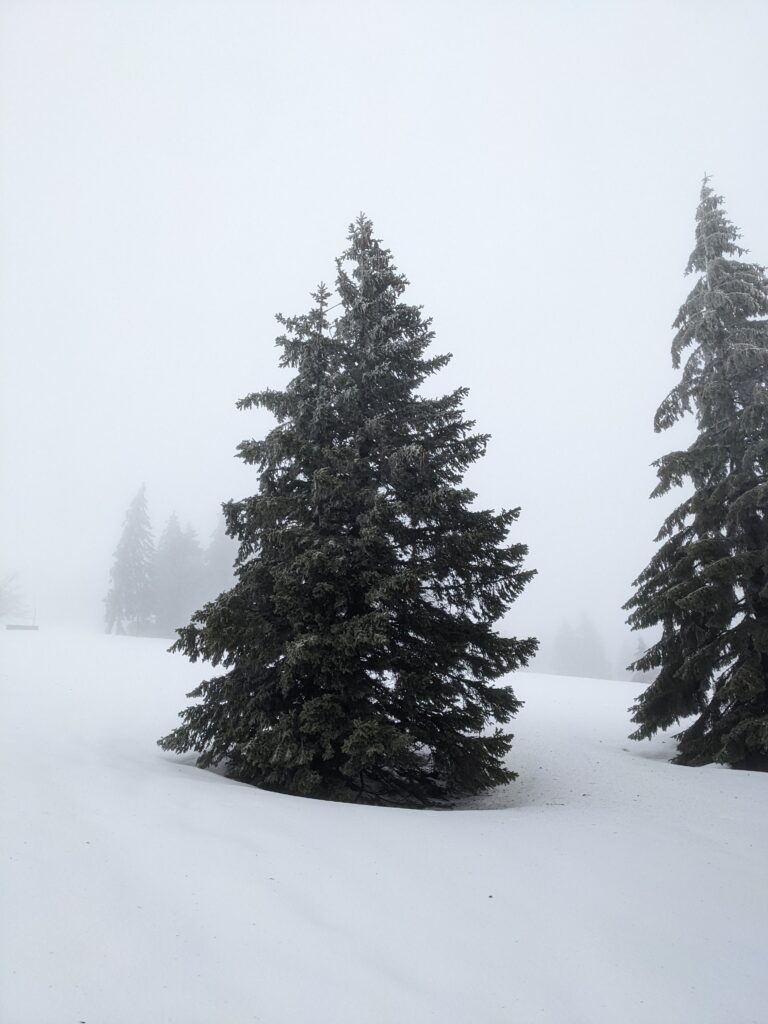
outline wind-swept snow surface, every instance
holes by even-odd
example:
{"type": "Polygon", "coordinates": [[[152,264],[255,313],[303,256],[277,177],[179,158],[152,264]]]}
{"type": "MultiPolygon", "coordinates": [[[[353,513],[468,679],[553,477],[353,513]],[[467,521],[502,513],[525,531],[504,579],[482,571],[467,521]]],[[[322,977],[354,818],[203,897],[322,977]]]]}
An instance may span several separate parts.
{"type": "Polygon", "coordinates": [[[688,769],[667,764],[671,743],[631,744],[626,712],[638,685],[518,674],[513,685],[527,704],[518,717],[510,762],[520,779],[460,810],[417,812],[287,798],[238,784],[161,752],[154,741],[170,728],[202,670],[164,652],[165,642],[101,636],[55,636],[40,633],[2,633],[2,895],[0,1020],[20,1024],[304,1024],[405,1024],[435,1020],[441,1024],[763,1024],[768,996],[765,966],[767,908],[768,775],[716,768],[688,769]]]}

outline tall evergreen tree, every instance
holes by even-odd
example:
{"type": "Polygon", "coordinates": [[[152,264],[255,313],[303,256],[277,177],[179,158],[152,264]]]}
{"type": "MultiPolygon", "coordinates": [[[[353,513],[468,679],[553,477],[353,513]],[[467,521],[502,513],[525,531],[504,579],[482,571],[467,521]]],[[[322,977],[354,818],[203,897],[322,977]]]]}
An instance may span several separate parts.
{"type": "Polygon", "coordinates": [[[678,763],[694,765],[715,762],[744,766],[768,765],[768,319],[768,284],[763,267],[741,260],[746,251],[738,245],[739,234],[727,218],[722,201],[705,178],[696,217],[696,241],[686,271],[700,275],[674,322],[673,365],[678,369],[687,350],[680,380],[662,403],[655,417],[655,430],[665,430],[691,411],[696,415],[699,436],[687,450],[672,452],[657,461],[658,482],[653,497],[688,482],[693,491],[666,519],[657,538],[661,546],[635,584],[637,590],[627,605],[630,625],[637,630],[661,625],[662,637],[631,667],[640,671],[660,670],[632,709],[638,740],[691,715],[696,717],[678,736],[678,763]]]}
{"type": "Polygon", "coordinates": [[[151,632],[153,615],[152,565],[154,548],[149,518],[147,512],[145,488],[143,484],[127,511],[120,541],[115,552],[111,576],[111,587],[105,600],[107,632],[128,633],[135,635],[146,635],[151,632]]]}
{"type": "Polygon", "coordinates": [[[173,637],[177,628],[188,620],[203,598],[204,584],[203,554],[195,533],[189,526],[183,531],[174,512],[170,517],[158,544],[153,567],[154,589],[155,631],[158,636],[173,637]]]}
{"type": "Polygon", "coordinates": [[[204,658],[226,670],[188,695],[201,701],[181,712],[182,725],[159,742],[168,751],[198,750],[202,766],[226,760],[234,777],[293,793],[409,803],[429,802],[494,786],[515,777],[503,763],[512,739],[497,726],[486,734],[489,722],[507,723],[520,707],[511,688],[494,682],[532,657],[537,641],[502,637],[492,628],[533,574],[520,568],[527,548],[504,543],[519,510],[493,512],[473,509],[474,493],[462,486],[464,470],[484,454],[488,437],[474,433],[462,410],[466,388],[436,399],[419,394],[419,386],[451,357],[424,355],[434,335],[418,308],[401,300],[407,283],[363,216],[351,227],[348,249],[337,262],[340,315],[329,322],[329,292],[321,284],[310,313],[281,321],[281,365],[296,371],[287,388],[249,394],[239,408],[266,407],[279,422],[264,440],[243,441],[238,455],[260,471],[258,494],[224,506],[229,533],[240,541],[235,586],[194,616],[173,648],[194,660],[204,658]]]}

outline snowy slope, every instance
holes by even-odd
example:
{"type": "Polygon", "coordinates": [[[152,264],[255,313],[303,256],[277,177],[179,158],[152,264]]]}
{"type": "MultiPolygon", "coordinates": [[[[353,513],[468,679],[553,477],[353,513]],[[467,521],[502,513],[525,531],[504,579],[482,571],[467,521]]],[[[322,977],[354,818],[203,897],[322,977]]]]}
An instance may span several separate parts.
{"type": "Polygon", "coordinates": [[[6,1024],[280,1024],[439,1023],[444,1024],[763,1024],[768,996],[764,962],[768,916],[768,775],[716,768],[688,769],[668,765],[669,740],[639,746],[625,739],[634,684],[518,674],[513,683],[527,705],[517,718],[511,762],[520,780],[459,810],[422,812],[342,805],[283,797],[232,782],[159,751],[154,740],[170,729],[201,669],[165,652],[163,641],[47,633],[1,633],[2,893],[0,1020],[6,1024]]]}

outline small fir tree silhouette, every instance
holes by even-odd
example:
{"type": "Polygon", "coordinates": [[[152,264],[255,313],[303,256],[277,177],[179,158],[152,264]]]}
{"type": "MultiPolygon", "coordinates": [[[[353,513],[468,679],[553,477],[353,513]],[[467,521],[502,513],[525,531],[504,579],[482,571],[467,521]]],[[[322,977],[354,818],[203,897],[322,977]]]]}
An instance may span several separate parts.
{"type": "Polygon", "coordinates": [[[149,518],[147,513],[145,488],[143,484],[127,511],[121,537],[115,553],[111,576],[111,586],[106,598],[106,632],[127,633],[135,635],[148,635],[152,630],[154,595],[152,581],[152,565],[154,549],[149,518]]]}
{"type": "Polygon", "coordinates": [[[194,531],[189,527],[182,529],[174,512],[170,518],[159,541],[154,561],[154,588],[155,630],[159,636],[174,637],[176,629],[186,622],[203,599],[204,581],[203,554],[194,531]]]}

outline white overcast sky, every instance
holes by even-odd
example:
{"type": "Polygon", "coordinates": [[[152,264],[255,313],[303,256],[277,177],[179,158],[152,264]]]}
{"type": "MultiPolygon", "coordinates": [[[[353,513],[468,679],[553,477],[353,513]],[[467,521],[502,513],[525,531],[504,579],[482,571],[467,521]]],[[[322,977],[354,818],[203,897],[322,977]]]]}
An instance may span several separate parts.
{"type": "Polygon", "coordinates": [[[255,474],[232,457],[238,441],[269,429],[268,415],[235,412],[234,400],[257,387],[280,385],[273,315],[303,312],[318,280],[331,281],[350,220],[363,209],[412,283],[408,296],[434,318],[437,349],[455,354],[439,385],[471,387],[467,410],[494,439],[470,480],[485,507],[523,506],[514,539],[528,542],[538,577],[507,618],[511,631],[551,638],[563,618],[589,611],[617,657],[631,581],[649,559],[664,507],[646,500],[655,480],[650,461],[690,435],[654,435],[652,413],[674,380],[669,357],[670,325],[691,284],[684,277],[701,177],[710,172],[755,259],[768,264],[768,149],[766,141],[768,2],[409,2],[224,0],[2,1],[0,5],[0,343],[2,347],[2,572],[16,572],[43,619],[62,612],[97,626],[125,507],[144,480],[156,533],[173,509],[207,540],[222,500],[254,492],[255,474]]]}

